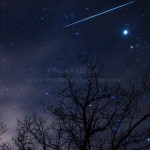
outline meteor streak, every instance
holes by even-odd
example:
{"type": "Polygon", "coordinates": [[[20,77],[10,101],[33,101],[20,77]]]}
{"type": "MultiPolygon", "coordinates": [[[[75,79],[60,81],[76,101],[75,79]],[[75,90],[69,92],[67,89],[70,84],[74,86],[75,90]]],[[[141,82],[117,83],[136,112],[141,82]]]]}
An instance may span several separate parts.
{"type": "Polygon", "coordinates": [[[69,24],[63,27],[65,27],[66,28],[80,23],[91,19],[104,14],[115,10],[126,6],[131,4],[135,2],[136,1],[133,1],[126,3],[122,5],[116,7],[105,11],[92,16],[86,18],[73,23],[69,24]]]}

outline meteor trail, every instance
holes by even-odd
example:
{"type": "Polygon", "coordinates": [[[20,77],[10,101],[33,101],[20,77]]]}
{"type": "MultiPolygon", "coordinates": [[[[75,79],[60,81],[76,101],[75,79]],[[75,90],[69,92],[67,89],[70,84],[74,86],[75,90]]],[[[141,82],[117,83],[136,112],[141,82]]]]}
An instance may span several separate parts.
{"type": "Polygon", "coordinates": [[[66,28],[80,23],[91,19],[101,15],[112,11],[126,6],[131,4],[135,2],[136,1],[132,1],[130,2],[129,2],[119,6],[105,11],[92,16],[86,18],[73,23],[69,24],[63,27],[65,27],[66,28]]]}

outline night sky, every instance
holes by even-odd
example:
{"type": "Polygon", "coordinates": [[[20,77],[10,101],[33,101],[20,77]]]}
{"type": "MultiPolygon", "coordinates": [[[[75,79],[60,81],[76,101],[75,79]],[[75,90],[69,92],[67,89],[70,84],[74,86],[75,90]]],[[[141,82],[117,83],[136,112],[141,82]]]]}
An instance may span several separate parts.
{"type": "Polygon", "coordinates": [[[126,0],[71,0],[0,0],[0,120],[8,125],[9,129],[9,133],[14,131],[16,119],[21,117],[28,113],[39,110],[42,103],[46,103],[55,104],[55,100],[51,93],[61,82],[56,81],[64,70],[74,70],[82,68],[81,60],[90,57],[97,59],[104,64],[106,74],[108,74],[108,78],[121,80],[123,84],[129,81],[142,76],[146,74],[150,75],[150,0],[137,0],[133,3],[127,6],[110,12],[86,21],[67,28],[63,27],[69,24],[121,5],[130,2],[126,0]]]}

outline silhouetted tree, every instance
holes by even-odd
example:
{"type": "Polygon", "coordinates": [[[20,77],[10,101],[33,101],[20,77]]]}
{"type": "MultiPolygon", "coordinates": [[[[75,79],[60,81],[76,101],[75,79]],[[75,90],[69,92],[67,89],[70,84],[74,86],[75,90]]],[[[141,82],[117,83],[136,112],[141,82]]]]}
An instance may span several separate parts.
{"type": "Polygon", "coordinates": [[[0,136],[2,136],[6,131],[7,130],[6,125],[2,124],[0,124],[0,136]]]}
{"type": "Polygon", "coordinates": [[[51,121],[47,121],[39,116],[34,115],[31,117],[26,117],[24,121],[18,123],[20,127],[31,135],[41,146],[45,150],[51,149],[60,150],[117,150],[142,149],[148,149],[150,145],[147,141],[147,138],[149,138],[149,133],[145,129],[143,125],[150,117],[150,112],[142,109],[141,100],[143,95],[147,92],[144,88],[139,88],[130,83],[128,87],[122,87],[120,83],[115,84],[111,83],[103,82],[101,74],[97,64],[92,64],[86,63],[87,68],[86,73],[83,77],[82,82],[73,82],[71,75],[65,75],[66,82],[62,89],[56,92],[61,100],[59,105],[53,106],[45,105],[44,112],[50,116],[51,121]]]}
{"type": "Polygon", "coordinates": [[[3,142],[0,146],[0,150],[12,150],[12,149],[9,143],[5,142],[3,142]]]}
{"type": "Polygon", "coordinates": [[[26,132],[30,134],[35,141],[36,139],[36,141],[43,150],[53,149],[54,150],[60,150],[60,147],[63,145],[64,141],[60,142],[61,138],[61,130],[60,130],[57,132],[54,131],[52,125],[49,125],[47,121],[42,117],[38,116],[34,113],[32,117],[28,117],[27,115],[23,122],[19,121],[18,124],[21,129],[26,132]]]}
{"type": "Polygon", "coordinates": [[[2,140],[2,136],[7,130],[6,125],[2,124],[0,124],[0,138],[1,142],[0,146],[0,150],[11,150],[11,148],[9,144],[10,143],[4,142],[2,140]]]}
{"type": "Polygon", "coordinates": [[[27,130],[25,130],[19,126],[19,120],[18,122],[18,126],[16,130],[17,135],[12,139],[16,147],[20,150],[36,150],[37,146],[35,141],[32,135],[30,133],[29,134],[27,130]]]}

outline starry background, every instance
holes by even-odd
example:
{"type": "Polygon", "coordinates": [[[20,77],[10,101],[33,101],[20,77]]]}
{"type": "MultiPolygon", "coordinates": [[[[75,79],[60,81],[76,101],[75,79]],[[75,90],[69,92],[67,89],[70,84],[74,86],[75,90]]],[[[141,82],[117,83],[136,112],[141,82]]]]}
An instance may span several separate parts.
{"type": "Polygon", "coordinates": [[[123,0],[114,1],[110,0],[82,0],[1,0],[0,3],[0,120],[8,125],[9,129],[9,135],[12,135],[15,128],[16,119],[21,117],[28,113],[39,110],[41,103],[47,103],[55,104],[55,100],[51,94],[51,93],[59,83],[54,81],[53,78],[57,79],[66,68],[69,70],[74,69],[78,69],[82,66],[80,61],[88,57],[98,58],[105,66],[105,70],[106,74],[109,74],[109,78],[115,79],[119,79],[124,83],[146,74],[150,75],[150,0],[136,0],[135,3],[92,19],[74,26],[66,28],[63,26],[98,13],[115,7],[131,1],[123,0]]]}

